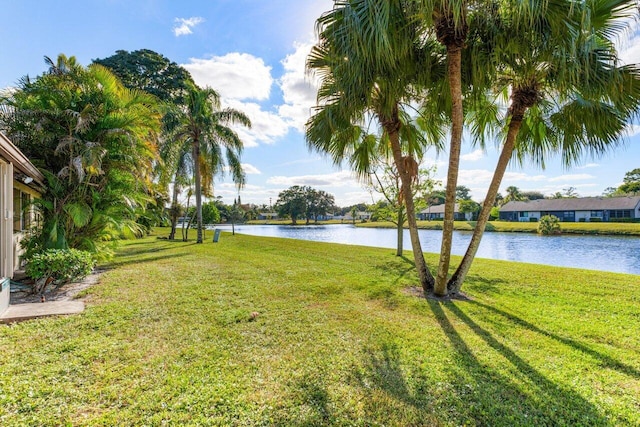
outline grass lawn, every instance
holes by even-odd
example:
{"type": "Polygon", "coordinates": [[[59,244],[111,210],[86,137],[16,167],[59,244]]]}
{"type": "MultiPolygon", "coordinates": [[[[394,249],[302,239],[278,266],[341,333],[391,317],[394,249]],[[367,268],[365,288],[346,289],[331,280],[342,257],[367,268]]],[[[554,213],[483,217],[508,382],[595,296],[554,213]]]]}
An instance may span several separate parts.
{"type": "MultiPolygon", "coordinates": [[[[406,290],[416,283],[410,260],[394,256],[392,250],[238,235],[223,233],[219,243],[170,242],[152,237],[123,244],[116,259],[99,284],[85,292],[87,309],[82,315],[35,320],[0,328],[0,426],[109,425],[336,426],[427,426],[472,425],[513,426],[640,425],[640,276],[608,273],[478,259],[464,288],[472,300],[441,303],[418,298],[406,290]]],[[[435,266],[435,255],[428,255],[428,263],[435,266]]]]}
{"type": "MultiPolygon", "coordinates": [[[[600,223],[560,222],[562,233],[573,234],[591,234],[614,235],[635,235],[640,236],[640,223],[612,223],[610,222],[600,223]]],[[[538,223],[522,222],[492,221],[487,224],[485,231],[508,232],[524,232],[537,233],[538,223]]],[[[441,230],[443,225],[442,221],[418,221],[418,227],[422,229],[441,230]]],[[[469,231],[473,231],[476,221],[454,221],[454,227],[456,230],[469,231]]],[[[388,222],[380,221],[382,222],[372,222],[357,224],[361,227],[380,228],[396,228],[395,224],[388,222]]]]}

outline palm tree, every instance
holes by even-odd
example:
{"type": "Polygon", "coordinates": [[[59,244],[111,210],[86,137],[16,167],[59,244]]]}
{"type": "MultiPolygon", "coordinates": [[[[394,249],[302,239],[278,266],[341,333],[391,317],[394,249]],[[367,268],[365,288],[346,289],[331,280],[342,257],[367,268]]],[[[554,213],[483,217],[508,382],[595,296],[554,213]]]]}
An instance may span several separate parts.
{"type": "Polygon", "coordinates": [[[511,201],[519,201],[523,200],[523,197],[518,187],[514,186],[510,186],[506,188],[506,190],[507,195],[504,197],[503,202],[505,204],[511,201]]]}
{"type": "Polygon", "coordinates": [[[509,94],[509,106],[506,113],[504,144],[471,241],[461,263],[447,285],[451,293],[459,291],[474,258],[506,168],[514,153],[520,162],[529,157],[543,166],[547,154],[561,153],[565,164],[569,166],[585,153],[600,154],[618,145],[630,118],[637,113],[640,103],[640,70],[635,66],[619,66],[613,39],[624,28],[623,19],[635,16],[636,1],[620,0],[613,2],[545,2],[533,10],[527,9],[528,15],[516,5],[506,12],[514,21],[504,23],[501,42],[494,51],[494,63],[498,65],[496,88],[500,93],[509,94]],[[516,18],[526,15],[528,19],[524,22],[516,18]]]}
{"type": "Polygon", "coordinates": [[[136,218],[149,201],[153,190],[152,165],[157,159],[155,141],[160,123],[160,115],[155,98],[143,92],[124,88],[115,76],[104,67],[95,65],[85,68],[77,64],[75,58],[60,55],[55,62],[46,57],[49,71],[33,80],[24,79],[19,88],[9,99],[2,100],[5,105],[1,119],[3,127],[21,149],[46,172],[48,187],[42,199],[37,202],[43,213],[44,223],[41,231],[32,242],[43,248],[58,248],[71,247],[95,251],[107,241],[140,231],[136,218]]]}
{"type": "Polygon", "coordinates": [[[213,176],[224,173],[225,165],[225,160],[234,182],[240,187],[244,185],[245,177],[240,161],[240,156],[243,149],[243,143],[235,132],[227,125],[240,124],[247,127],[251,126],[250,119],[243,113],[232,108],[221,109],[219,96],[217,92],[210,88],[201,89],[191,84],[185,99],[186,107],[182,110],[175,112],[177,125],[174,132],[174,139],[182,143],[179,157],[184,157],[187,149],[191,160],[195,190],[197,227],[197,243],[203,243],[202,230],[202,200],[203,188],[207,190],[212,188],[213,176]]]}
{"type": "Polygon", "coordinates": [[[418,154],[428,142],[439,143],[440,132],[435,132],[435,138],[417,131],[405,109],[422,95],[419,90],[428,86],[434,78],[442,78],[445,70],[432,40],[425,40],[420,37],[421,26],[418,21],[410,18],[415,12],[408,9],[413,3],[400,0],[373,2],[362,0],[338,1],[335,8],[322,16],[317,22],[319,41],[312,51],[307,62],[308,69],[316,73],[321,79],[316,112],[307,123],[306,139],[311,148],[328,154],[336,164],[348,161],[358,176],[366,179],[374,159],[387,155],[392,157],[402,181],[402,194],[406,209],[415,263],[421,284],[426,293],[433,288],[434,280],[425,263],[418,235],[412,189],[418,173],[418,154]],[[368,131],[375,121],[380,128],[373,132],[368,131]]]}

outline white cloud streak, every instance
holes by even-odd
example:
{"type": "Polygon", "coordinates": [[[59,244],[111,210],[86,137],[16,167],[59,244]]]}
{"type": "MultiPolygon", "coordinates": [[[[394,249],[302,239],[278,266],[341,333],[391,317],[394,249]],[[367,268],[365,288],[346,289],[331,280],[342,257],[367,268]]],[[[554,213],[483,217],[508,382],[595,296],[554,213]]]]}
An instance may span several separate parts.
{"type": "Polygon", "coordinates": [[[201,17],[192,17],[188,18],[175,18],[174,20],[175,24],[173,28],[174,35],[177,37],[191,34],[193,33],[192,29],[197,25],[205,21],[205,19],[201,17]]]}

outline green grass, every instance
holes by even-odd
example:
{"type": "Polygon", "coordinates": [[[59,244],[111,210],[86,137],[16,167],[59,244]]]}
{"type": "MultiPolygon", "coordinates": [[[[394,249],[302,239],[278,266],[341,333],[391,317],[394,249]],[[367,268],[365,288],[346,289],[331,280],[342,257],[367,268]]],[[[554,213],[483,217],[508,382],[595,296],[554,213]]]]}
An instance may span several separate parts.
{"type": "MultiPolygon", "coordinates": [[[[507,426],[640,425],[640,276],[627,275],[477,259],[464,289],[472,300],[441,303],[410,296],[405,290],[416,283],[411,261],[393,256],[393,250],[238,235],[223,234],[219,243],[170,242],[153,237],[125,243],[99,284],[87,291],[87,309],[82,315],[35,320],[0,328],[0,426],[115,425],[336,426],[420,426],[479,425],[507,426]],[[251,312],[260,313],[252,322],[251,312]]],[[[428,255],[429,265],[435,265],[436,256],[428,255]]]]}
{"type": "MultiPolygon", "coordinates": [[[[613,235],[635,235],[640,236],[640,223],[614,223],[610,222],[600,223],[593,223],[567,222],[565,223],[560,223],[562,232],[568,234],[590,234],[613,235]]],[[[485,231],[508,232],[522,232],[537,233],[538,223],[522,222],[492,221],[487,224],[485,231]]],[[[443,225],[442,221],[418,221],[418,227],[422,229],[441,230],[443,225]]],[[[467,231],[473,231],[476,221],[454,221],[454,227],[456,230],[467,231]]],[[[380,228],[396,228],[395,224],[388,222],[370,222],[357,225],[361,227],[380,228]]]]}

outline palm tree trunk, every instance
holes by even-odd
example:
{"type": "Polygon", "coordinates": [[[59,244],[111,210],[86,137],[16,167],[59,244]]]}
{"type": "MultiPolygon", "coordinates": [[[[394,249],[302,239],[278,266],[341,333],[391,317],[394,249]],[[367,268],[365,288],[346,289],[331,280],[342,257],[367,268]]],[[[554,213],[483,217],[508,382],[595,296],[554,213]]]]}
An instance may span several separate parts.
{"type": "Polygon", "coordinates": [[[516,139],[522,123],[522,118],[524,111],[511,119],[505,143],[503,147],[491,182],[470,242],[463,258],[460,264],[448,283],[448,289],[450,293],[455,294],[459,292],[476,254],[480,244],[489,216],[497,195],[500,185],[514,149],[516,139]]]}
{"type": "Polygon", "coordinates": [[[202,226],[202,204],[201,185],[200,160],[200,147],[198,138],[194,138],[193,147],[194,175],[195,186],[196,208],[197,232],[197,238],[196,243],[203,243],[202,226]]]}
{"type": "Polygon", "coordinates": [[[458,46],[447,47],[448,74],[452,103],[452,109],[451,116],[452,120],[449,161],[445,199],[445,208],[440,256],[438,269],[434,292],[437,296],[443,296],[447,294],[447,277],[449,268],[453,233],[456,190],[459,166],[463,125],[463,113],[461,79],[461,59],[462,47],[458,46]]]}
{"type": "Polygon", "coordinates": [[[173,195],[172,199],[171,212],[171,231],[169,236],[169,240],[174,240],[177,226],[177,220],[179,216],[178,203],[178,198],[179,186],[177,182],[174,182],[173,195]]]}
{"type": "Polygon", "coordinates": [[[398,209],[397,232],[397,245],[396,256],[402,257],[403,253],[403,236],[404,230],[403,226],[405,218],[404,217],[404,212],[403,208],[398,209]]]}
{"type": "Polygon", "coordinates": [[[397,107],[390,121],[383,120],[383,126],[388,134],[396,167],[399,173],[402,184],[402,192],[405,205],[407,218],[415,263],[421,285],[425,293],[429,293],[433,289],[434,283],[434,278],[428,269],[422,251],[418,233],[412,190],[412,182],[413,178],[405,166],[404,158],[402,154],[399,138],[400,121],[398,115],[397,107]]]}

